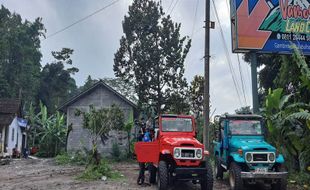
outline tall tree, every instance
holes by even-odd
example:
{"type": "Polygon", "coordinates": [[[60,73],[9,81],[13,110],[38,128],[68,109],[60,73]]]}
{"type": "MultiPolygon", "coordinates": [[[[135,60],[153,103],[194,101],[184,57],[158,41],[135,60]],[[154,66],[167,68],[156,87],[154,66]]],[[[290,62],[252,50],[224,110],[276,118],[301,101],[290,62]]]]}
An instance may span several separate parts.
{"type": "Polygon", "coordinates": [[[0,90],[0,97],[17,97],[21,94],[25,102],[33,101],[38,91],[40,75],[40,69],[41,67],[40,62],[42,56],[40,50],[40,37],[44,36],[45,30],[43,24],[41,23],[42,19],[38,17],[35,21],[31,22],[27,20],[23,20],[19,14],[11,12],[1,4],[0,13],[0,90]]]}
{"type": "Polygon", "coordinates": [[[114,63],[114,69],[115,75],[134,85],[139,101],[140,105],[145,104],[149,104],[155,107],[158,114],[164,110],[169,109],[171,101],[168,100],[173,94],[177,93],[184,88],[187,84],[184,77],[184,62],[192,42],[186,37],[181,37],[180,32],[181,24],[172,22],[170,15],[166,15],[161,7],[160,3],[150,0],[134,0],[129,9],[128,15],[124,16],[123,27],[124,36],[121,37],[120,43],[120,47],[115,54],[114,63]]]}
{"type": "Polygon", "coordinates": [[[125,83],[121,78],[103,78],[102,80],[111,87],[118,92],[124,96],[128,99],[135,103],[139,102],[138,101],[137,98],[137,94],[135,93],[135,89],[132,83],[130,82],[125,83]]]}
{"type": "Polygon", "coordinates": [[[199,116],[202,116],[203,108],[203,102],[204,84],[204,78],[203,76],[195,75],[193,81],[191,82],[190,91],[191,106],[191,110],[195,115],[198,119],[199,116]]]}
{"type": "Polygon", "coordinates": [[[40,85],[39,98],[47,107],[50,112],[54,113],[57,107],[72,95],[77,89],[75,81],[72,77],[78,70],[76,67],[65,68],[65,64],[68,65],[72,65],[72,61],[71,57],[73,50],[68,48],[64,48],[58,52],[52,52],[52,54],[55,59],[55,61],[51,63],[45,65],[42,71],[41,76],[41,81],[40,85]]]}

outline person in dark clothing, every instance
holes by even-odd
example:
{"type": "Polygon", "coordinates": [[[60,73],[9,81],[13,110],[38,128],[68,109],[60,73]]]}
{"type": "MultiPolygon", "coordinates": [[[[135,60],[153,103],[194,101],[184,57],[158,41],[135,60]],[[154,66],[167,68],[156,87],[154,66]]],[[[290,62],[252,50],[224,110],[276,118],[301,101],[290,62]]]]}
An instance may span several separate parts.
{"type": "MultiPolygon", "coordinates": [[[[145,177],[146,163],[142,162],[140,163],[139,164],[139,169],[140,167],[139,176],[137,180],[137,183],[140,185],[142,185],[144,182],[145,177]]],[[[142,136],[142,142],[151,142],[151,136],[149,128],[146,128],[145,132],[142,136]]]]}

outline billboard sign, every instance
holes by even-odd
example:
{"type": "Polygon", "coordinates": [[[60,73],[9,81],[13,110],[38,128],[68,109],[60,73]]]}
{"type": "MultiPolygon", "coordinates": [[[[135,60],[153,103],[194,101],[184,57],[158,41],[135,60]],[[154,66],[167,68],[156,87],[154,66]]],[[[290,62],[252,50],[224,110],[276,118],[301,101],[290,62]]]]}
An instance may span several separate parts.
{"type": "Polygon", "coordinates": [[[245,52],[254,51],[260,53],[283,53],[285,54],[292,53],[291,45],[294,44],[306,55],[310,55],[310,0],[231,0],[232,44],[233,52],[245,52]]]}

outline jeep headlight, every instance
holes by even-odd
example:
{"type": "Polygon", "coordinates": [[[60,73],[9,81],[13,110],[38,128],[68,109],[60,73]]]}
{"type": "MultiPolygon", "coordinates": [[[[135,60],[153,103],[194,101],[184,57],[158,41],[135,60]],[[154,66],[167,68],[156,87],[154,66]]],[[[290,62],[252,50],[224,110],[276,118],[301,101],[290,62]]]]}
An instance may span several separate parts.
{"type": "Polygon", "coordinates": [[[202,149],[197,149],[196,152],[196,157],[199,159],[203,158],[202,157],[202,149]]]}
{"type": "Polygon", "coordinates": [[[175,148],[174,151],[174,157],[177,158],[181,156],[181,150],[179,148],[175,148]]]}
{"type": "Polygon", "coordinates": [[[252,154],[251,153],[247,153],[246,156],[246,160],[247,162],[251,162],[252,160],[252,154]]]}
{"type": "Polygon", "coordinates": [[[269,161],[274,162],[275,160],[275,154],[273,153],[269,153],[268,158],[269,156],[269,161]]]}

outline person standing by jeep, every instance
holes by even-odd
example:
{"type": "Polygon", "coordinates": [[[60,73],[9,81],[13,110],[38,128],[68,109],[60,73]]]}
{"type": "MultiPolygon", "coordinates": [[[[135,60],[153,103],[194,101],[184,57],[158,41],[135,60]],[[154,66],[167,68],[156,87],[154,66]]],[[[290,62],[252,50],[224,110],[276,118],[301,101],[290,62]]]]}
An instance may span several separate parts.
{"type": "MultiPolygon", "coordinates": [[[[139,132],[138,141],[147,142],[151,142],[151,140],[150,127],[145,125],[143,118],[140,124],[140,128],[139,132]]],[[[139,175],[137,181],[138,185],[142,185],[144,183],[145,175],[146,164],[143,162],[139,162],[139,175]]]]}

